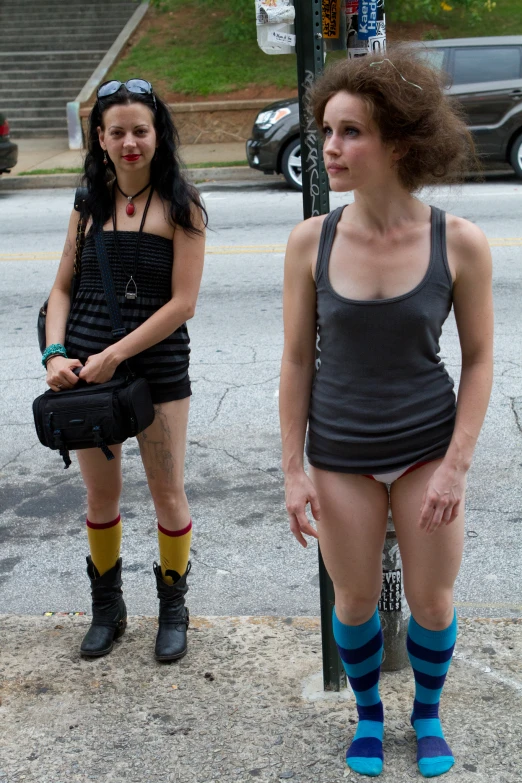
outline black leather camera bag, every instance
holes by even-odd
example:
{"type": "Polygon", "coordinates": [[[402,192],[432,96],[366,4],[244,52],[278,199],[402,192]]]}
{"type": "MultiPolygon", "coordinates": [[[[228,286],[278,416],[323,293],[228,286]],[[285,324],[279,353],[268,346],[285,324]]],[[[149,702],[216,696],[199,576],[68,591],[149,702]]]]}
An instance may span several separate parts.
{"type": "MultiPolygon", "coordinates": [[[[74,388],[57,392],[49,390],[35,399],[33,409],[36,430],[41,443],[51,449],[59,451],[67,469],[71,463],[69,450],[99,447],[109,461],[115,457],[108,446],[122,443],[128,438],[137,435],[154,421],[154,409],[147,380],[136,378],[126,363],[118,376],[105,383],[99,384],[86,383],[80,379],[74,388]]],[[[122,322],[102,231],[100,227],[94,234],[98,261],[111,320],[113,338],[117,340],[127,334],[122,322]]]]}

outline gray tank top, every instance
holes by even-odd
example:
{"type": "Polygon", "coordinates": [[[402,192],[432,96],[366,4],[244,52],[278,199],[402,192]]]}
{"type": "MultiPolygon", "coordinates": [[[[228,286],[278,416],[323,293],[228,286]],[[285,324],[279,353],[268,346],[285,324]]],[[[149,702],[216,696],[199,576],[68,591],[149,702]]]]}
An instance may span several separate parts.
{"type": "Polygon", "coordinates": [[[390,472],[420,461],[426,461],[444,456],[453,433],[456,407],[452,381],[439,356],[439,343],[442,327],[452,307],[452,279],[446,255],[445,212],[431,206],[431,252],[427,272],[419,284],[404,295],[382,300],[351,300],[336,293],[329,282],[329,261],[336,229],[344,207],[340,207],[329,214],[323,223],[315,277],[317,336],[316,369],[311,395],[306,451],[310,463],[319,468],[340,472],[370,474],[390,472]]]}

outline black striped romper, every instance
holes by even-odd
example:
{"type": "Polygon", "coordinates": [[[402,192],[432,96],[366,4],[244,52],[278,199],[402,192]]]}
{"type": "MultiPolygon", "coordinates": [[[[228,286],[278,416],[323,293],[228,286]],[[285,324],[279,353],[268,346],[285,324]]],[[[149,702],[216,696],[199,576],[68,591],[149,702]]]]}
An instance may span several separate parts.
{"type": "MultiPolygon", "coordinates": [[[[117,257],[113,231],[105,231],[104,237],[123,323],[128,332],[133,331],[172,298],[173,241],[155,234],[142,232],[136,278],[138,297],[134,300],[125,299],[124,293],[128,276],[124,272],[117,257]]],[[[86,238],[81,260],[80,284],[67,321],[65,344],[68,356],[84,363],[89,356],[99,353],[113,343],[110,319],[95,249],[93,233],[89,232],[86,238]]],[[[191,387],[188,373],[190,352],[188,331],[185,322],[165,339],[131,358],[129,363],[136,374],[149,382],[153,402],[157,404],[191,396],[191,387]]],[[[120,253],[125,269],[132,269],[138,233],[134,231],[118,231],[120,253]]]]}

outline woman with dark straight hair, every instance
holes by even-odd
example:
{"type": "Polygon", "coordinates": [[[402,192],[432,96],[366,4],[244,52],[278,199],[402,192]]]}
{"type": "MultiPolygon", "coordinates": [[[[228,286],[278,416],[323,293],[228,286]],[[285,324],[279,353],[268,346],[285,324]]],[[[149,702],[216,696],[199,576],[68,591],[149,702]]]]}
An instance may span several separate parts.
{"type": "MultiPolygon", "coordinates": [[[[189,616],[185,604],[192,524],[184,486],[184,463],[191,384],[189,378],[189,338],[185,322],[194,315],[203,269],[206,214],[196,189],[185,180],[178,156],[179,139],[168,109],[145,79],[131,79],[125,83],[111,81],[101,85],[89,120],[88,143],[83,183],[87,190],[79,212],[72,211],[65,246],[49,301],[46,324],[47,348],[43,357],[51,390],[71,389],[79,380],[73,370],[82,367],[78,377],[88,383],[106,383],[126,362],[135,374],[148,380],[155,411],[155,421],[137,437],[141,456],[157,517],[160,564],[153,563],[160,606],[155,653],[159,661],[175,660],[186,653],[189,616]],[[96,253],[94,233],[101,228],[126,335],[115,343],[96,253]],[[70,298],[78,220],[85,221],[85,242],[81,258],[79,286],[71,305],[70,298]]],[[[126,610],[122,594],[120,546],[122,530],[119,506],[122,483],[120,446],[110,447],[116,458],[108,462],[100,449],[87,449],[76,452],[87,493],[87,530],[90,550],[87,572],[91,582],[93,620],[80,648],[82,656],[93,657],[109,653],[126,626],[126,610]]]]}
{"type": "Polygon", "coordinates": [[[464,121],[444,94],[441,77],[416,54],[399,48],[384,56],[368,56],[338,63],[314,84],[310,97],[315,119],[324,136],[324,158],[332,191],[354,191],[354,203],[298,224],[289,238],[285,263],[284,308],[285,342],[281,373],[280,407],[287,510],[293,535],[306,547],[305,534],[319,538],[322,554],[335,588],[334,635],[356,700],[359,724],[345,758],[349,767],[363,775],[376,776],[383,770],[383,707],[378,690],[383,640],[377,605],[381,589],[381,559],[390,502],[402,557],[405,593],[411,610],[407,646],[415,678],[415,698],[410,719],[418,740],[417,762],[421,774],[429,778],[447,772],[455,762],[439,721],[439,702],[458,632],[452,592],[462,559],[466,478],[488,404],[492,380],[492,269],[488,242],[478,226],[422,202],[413,194],[423,186],[455,181],[474,164],[473,145],[464,121]],[[438,354],[442,327],[453,306],[458,331],[462,369],[457,401],[452,380],[438,354]],[[308,502],[317,523],[318,534],[305,514],[308,502]],[[309,475],[304,471],[303,454],[307,429],[306,450],[310,467],[309,475]]]}

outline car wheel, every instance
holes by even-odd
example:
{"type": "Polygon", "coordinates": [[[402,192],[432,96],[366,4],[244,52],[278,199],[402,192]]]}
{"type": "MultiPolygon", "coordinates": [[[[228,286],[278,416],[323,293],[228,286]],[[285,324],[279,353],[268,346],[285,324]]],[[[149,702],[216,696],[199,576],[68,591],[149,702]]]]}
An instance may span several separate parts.
{"type": "Polygon", "coordinates": [[[511,163],[515,171],[516,175],[520,178],[522,178],[522,134],[515,139],[511,152],[511,163]]]}
{"type": "Polygon", "coordinates": [[[299,138],[289,143],[284,151],[281,162],[281,169],[284,176],[288,183],[295,189],[302,191],[302,177],[301,154],[301,142],[299,138]]]}

